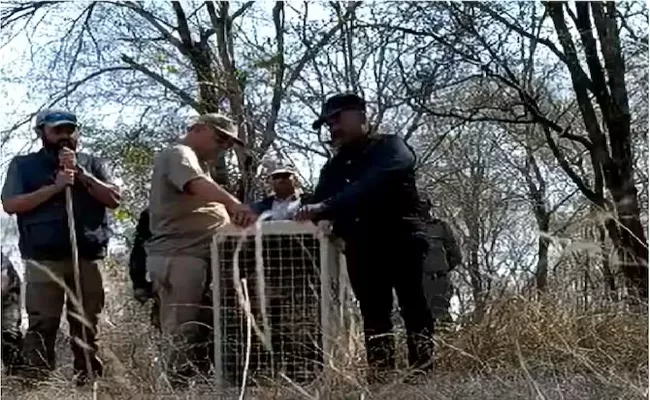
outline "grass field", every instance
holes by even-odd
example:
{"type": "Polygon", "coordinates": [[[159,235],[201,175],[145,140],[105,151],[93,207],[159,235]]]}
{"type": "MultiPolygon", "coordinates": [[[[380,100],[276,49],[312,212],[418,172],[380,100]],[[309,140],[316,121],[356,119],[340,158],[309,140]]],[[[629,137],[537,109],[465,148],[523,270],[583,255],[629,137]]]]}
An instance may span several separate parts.
{"type": "MultiPolygon", "coordinates": [[[[285,381],[260,389],[248,388],[246,399],[566,399],[647,399],[648,375],[648,317],[646,312],[632,312],[621,306],[579,312],[573,307],[567,307],[550,297],[542,301],[511,297],[491,303],[481,323],[468,323],[456,330],[438,337],[436,368],[428,383],[419,385],[405,385],[397,380],[392,385],[366,386],[359,372],[363,369],[360,337],[353,338],[345,354],[336,361],[323,380],[303,388],[285,381]]],[[[239,397],[239,389],[226,393],[216,391],[209,379],[181,392],[174,392],[159,376],[153,342],[157,337],[149,325],[149,305],[141,306],[132,299],[125,266],[107,263],[104,276],[107,289],[107,304],[101,323],[100,343],[102,356],[106,366],[106,375],[92,387],[78,389],[71,384],[71,357],[63,327],[58,346],[58,368],[50,378],[36,386],[26,386],[14,378],[2,377],[2,399],[227,399],[239,397]]]]}

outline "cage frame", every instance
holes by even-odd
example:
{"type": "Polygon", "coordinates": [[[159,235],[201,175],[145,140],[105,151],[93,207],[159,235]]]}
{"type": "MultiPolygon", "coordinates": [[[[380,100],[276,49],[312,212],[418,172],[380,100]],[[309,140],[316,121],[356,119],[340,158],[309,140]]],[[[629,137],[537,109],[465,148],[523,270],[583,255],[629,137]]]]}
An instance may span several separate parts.
{"type": "MultiPolygon", "coordinates": [[[[320,258],[320,323],[324,370],[331,362],[335,356],[335,341],[345,330],[344,324],[345,320],[344,309],[345,294],[348,289],[348,282],[341,245],[331,234],[331,224],[327,221],[322,221],[317,225],[310,222],[282,221],[266,221],[259,224],[262,236],[267,235],[280,234],[313,235],[318,239],[320,258]]],[[[220,258],[218,246],[229,237],[244,235],[248,237],[255,236],[257,230],[255,226],[245,229],[232,224],[228,224],[218,229],[214,235],[211,245],[211,259],[213,314],[214,360],[213,370],[215,384],[220,388],[225,389],[222,343],[221,302],[220,258]]]]}

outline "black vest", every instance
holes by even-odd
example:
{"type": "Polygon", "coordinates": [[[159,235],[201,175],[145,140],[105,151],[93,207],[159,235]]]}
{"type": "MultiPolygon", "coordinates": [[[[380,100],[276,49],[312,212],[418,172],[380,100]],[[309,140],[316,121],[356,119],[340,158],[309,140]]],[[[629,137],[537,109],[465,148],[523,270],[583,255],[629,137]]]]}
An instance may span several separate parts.
{"type": "MultiPolygon", "coordinates": [[[[71,256],[71,249],[64,190],[30,211],[16,215],[20,235],[19,246],[23,258],[38,260],[61,260],[71,256]]],[[[106,207],[90,195],[86,189],[78,181],[73,187],[73,204],[79,256],[91,260],[105,258],[109,235],[108,220],[106,207]]],[[[31,193],[43,187],[54,183],[58,166],[58,158],[42,149],[41,151],[17,158],[18,171],[25,193],[31,193]]],[[[96,171],[92,156],[82,153],[77,153],[77,164],[93,175],[96,171]]]]}

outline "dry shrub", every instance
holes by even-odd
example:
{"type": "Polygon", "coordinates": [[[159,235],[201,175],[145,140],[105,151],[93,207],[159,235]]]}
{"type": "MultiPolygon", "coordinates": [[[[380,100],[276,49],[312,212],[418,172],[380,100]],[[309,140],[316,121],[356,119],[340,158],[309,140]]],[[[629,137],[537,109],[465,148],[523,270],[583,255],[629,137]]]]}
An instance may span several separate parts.
{"type": "Polygon", "coordinates": [[[625,312],[613,307],[580,311],[559,301],[550,294],[540,300],[513,296],[492,302],[481,321],[465,325],[460,330],[441,336],[437,360],[437,370],[460,373],[482,373],[498,370],[516,370],[524,367],[532,371],[558,371],[580,373],[615,374],[636,374],[647,371],[648,357],[648,313],[625,312]]]}
{"type": "MultiPolygon", "coordinates": [[[[648,315],[622,311],[615,307],[581,311],[549,295],[540,301],[515,295],[490,303],[481,321],[463,324],[458,330],[439,336],[435,377],[427,386],[404,385],[398,382],[380,387],[369,387],[363,383],[363,336],[359,334],[360,324],[351,329],[357,333],[340,339],[340,351],[324,378],[305,387],[298,387],[284,381],[261,388],[249,388],[247,399],[412,399],[560,399],[583,400],[591,399],[644,399],[647,383],[648,339],[648,315]]],[[[237,388],[227,394],[213,386],[209,381],[184,391],[173,390],[162,381],[156,361],[155,334],[149,324],[149,306],[141,306],[133,300],[126,268],[123,263],[107,262],[103,272],[107,291],[107,302],[100,324],[100,350],[106,366],[106,375],[95,388],[76,388],[70,383],[69,346],[59,347],[59,367],[53,377],[37,387],[25,388],[3,377],[1,398],[40,399],[118,399],[237,398],[237,388]]]]}

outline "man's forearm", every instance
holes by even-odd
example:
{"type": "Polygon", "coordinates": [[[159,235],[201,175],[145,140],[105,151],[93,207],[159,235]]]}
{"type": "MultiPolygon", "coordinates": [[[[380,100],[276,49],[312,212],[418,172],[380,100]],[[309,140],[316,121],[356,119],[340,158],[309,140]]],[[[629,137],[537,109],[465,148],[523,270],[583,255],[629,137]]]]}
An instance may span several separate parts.
{"type": "Polygon", "coordinates": [[[216,183],[203,178],[197,178],[192,180],[185,185],[185,189],[190,193],[208,202],[217,202],[223,204],[227,207],[231,205],[239,202],[234,196],[229,193],[222,187],[216,183]]]}
{"type": "Polygon", "coordinates": [[[83,173],[78,175],[78,180],[88,191],[90,195],[107,207],[113,209],[118,207],[120,203],[121,197],[119,189],[115,186],[110,184],[106,184],[93,176],[88,174],[83,173]]]}
{"type": "Polygon", "coordinates": [[[56,194],[60,192],[60,188],[53,184],[43,187],[31,193],[19,195],[6,199],[3,203],[3,209],[9,214],[29,212],[48,200],[56,194]]]}

